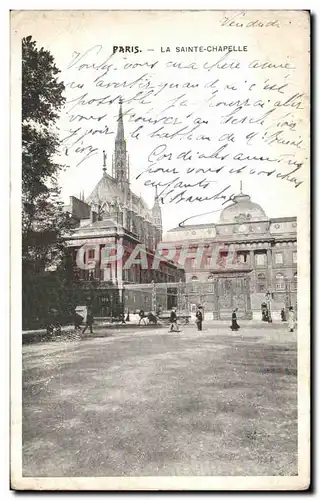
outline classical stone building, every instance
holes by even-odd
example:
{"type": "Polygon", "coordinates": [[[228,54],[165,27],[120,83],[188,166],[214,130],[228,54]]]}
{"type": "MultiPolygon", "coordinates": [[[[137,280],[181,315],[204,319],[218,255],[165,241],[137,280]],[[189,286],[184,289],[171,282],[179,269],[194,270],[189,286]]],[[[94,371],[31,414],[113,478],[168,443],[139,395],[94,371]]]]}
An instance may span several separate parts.
{"type": "MultiPolygon", "coordinates": [[[[121,306],[131,310],[142,307],[146,310],[152,310],[152,304],[150,287],[135,287],[135,285],[152,283],[184,281],[185,274],[183,269],[169,260],[161,262],[157,269],[153,269],[152,265],[157,245],[162,240],[162,220],[160,204],[156,193],[152,209],[150,209],[142,198],[133,193],[130,186],[130,169],[124,134],[122,107],[120,103],[118,123],[114,152],[112,159],[112,176],[107,173],[106,155],[103,151],[103,175],[90,195],[85,201],[83,195],[70,197],[70,204],[65,207],[65,211],[69,213],[75,227],[71,234],[65,237],[72,256],[74,279],[94,302],[94,314],[109,316],[112,308],[115,315],[121,306]],[[147,269],[137,263],[126,268],[125,264],[138,244],[146,249],[145,258],[148,263],[147,269]],[[104,249],[111,245],[121,245],[124,253],[115,263],[104,264],[104,249]],[[78,262],[83,260],[85,264],[92,264],[92,269],[82,269],[78,262]],[[79,252],[83,252],[83,257],[79,258],[79,252]]],[[[168,305],[163,303],[163,308],[168,305]]]]}
{"type": "Polygon", "coordinates": [[[83,194],[78,197],[72,196],[69,205],[65,207],[74,224],[74,230],[66,238],[72,258],[74,281],[94,299],[94,315],[106,316],[122,309],[136,310],[140,308],[151,311],[160,304],[164,310],[176,305],[181,310],[194,311],[199,302],[204,306],[206,317],[216,319],[229,319],[233,308],[238,307],[238,318],[261,318],[261,306],[266,302],[273,319],[279,319],[281,309],[292,305],[296,310],[297,272],[297,217],[269,218],[261,206],[251,200],[250,196],[240,191],[231,205],[223,209],[218,223],[185,226],[172,229],[163,237],[161,208],[156,192],[152,210],[143,199],[132,192],[130,185],[130,169],[124,134],[122,110],[120,105],[111,176],[107,171],[107,155],[103,152],[102,176],[90,196],[85,200],[83,194]],[[114,264],[104,264],[103,259],[103,250],[110,245],[121,245],[124,250],[123,256],[114,264]],[[146,248],[147,269],[136,263],[126,268],[126,263],[139,244],[146,248]],[[169,256],[155,269],[152,265],[157,245],[161,242],[162,253],[169,256]],[[91,269],[83,269],[76,263],[85,243],[84,263],[92,263],[91,269]],[[181,257],[182,247],[189,252],[187,260],[181,257]]]}
{"type": "Polygon", "coordinates": [[[297,217],[269,218],[261,206],[251,200],[250,196],[242,193],[242,189],[231,205],[223,209],[218,223],[193,225],[175,228],[168,231],[163,238],[169,254],[171,247],[178,249],[188,247],[191,255],[186,264],[186,292],[189,308],[193,311],[199,302],[204,306],[206,317],[217,319],[230,318],[233,307],[238,307],[238,318],[261,319],[261,306],[264,302],[270,310],[272,319],[279,319],[281,308],[287,309],[291,304],[296,310],[297,272],[297,217]],[[200,247],[204,247],[203,251],[197,253],[200,247]]]}

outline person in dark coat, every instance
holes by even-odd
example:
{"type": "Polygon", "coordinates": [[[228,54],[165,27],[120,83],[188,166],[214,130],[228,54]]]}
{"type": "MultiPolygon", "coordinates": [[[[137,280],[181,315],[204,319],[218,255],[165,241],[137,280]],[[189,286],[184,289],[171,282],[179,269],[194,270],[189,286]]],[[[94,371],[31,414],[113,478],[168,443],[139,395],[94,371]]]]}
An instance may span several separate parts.
{"type": "Polygon", "coordinates": [[[284,322],[286,321],[286,317],[284,308],[282,308],[281,311],[281,321],[284,322]]]}
{"type": "Polygon", "coordinates": [[[61,326],[58,320],[58,312],[56,309],[52,308],[50,311],[49,316],[49,323],[47,327],[47,333],[54,334],[60,334],[61,332],[61,326]]]}
{"type": "Polygon", "coordinates": [[[202,331],[202,327],[203,317],[202,307],[200,305],[196,313],[196,322],[198,331],[202,331]]]}
{"type": "Polygon", "coordinates": [[[170,315],[170,325],[169,332],[175,331],[179,331],[179,330],[177,322],[177,315],[174,308],[173,308],[170,315]]]}
{"type": "Polygon", "coordinates": [[[237,331],[240,327],[237,322],[237,312],[238,308],[236,308],[232,313],[232,323],[231,327],[230,327],[232,331],[237,331]]]}
{"type": "Polygon", "coordinates": [[[152,314],[154,313],[149,312],[147,316],[149,324],[153,324],[156,325],[157,323],[157,319],[156,315],[152,314]]]}
{"type": "Polygon", "coordinates": [[[141,322],[142,320],[145,325],[146,323],[146,318],[145,313],[143,309],[141,309],[139,313],[139,317],[140,317],[139,321],[139,325],[141,325],[141,322]]]}
{"type": "Polygon", "coordinates": [[[77,331],[81,330],[81,325],[83,321],[83,317],[75,311],[74,312],[74,325],[75,331],[77,331]]]}
{"type": "Polygon", "coordinates": [[[84,334],[86,331],[89,326],[90,332],[91,333],[93,333],[93,331],[92,327],[94,319],[91,306],[88,306],[87,312],[87,316],[86,325],[82,332],[84,334]]]}
{"type": "Polygon", "coordinates": [[[161,305],[159,305],[156,312],[156,316],[159,318],[162,312],[162,308],[161,305]]]}
{"type": "Polygon", "coordinates": [[[288,328],[290,332],[294,332],[296,321],[296,319],[294,311],[292,306],[289,307],[288,316],[288,328]]]}

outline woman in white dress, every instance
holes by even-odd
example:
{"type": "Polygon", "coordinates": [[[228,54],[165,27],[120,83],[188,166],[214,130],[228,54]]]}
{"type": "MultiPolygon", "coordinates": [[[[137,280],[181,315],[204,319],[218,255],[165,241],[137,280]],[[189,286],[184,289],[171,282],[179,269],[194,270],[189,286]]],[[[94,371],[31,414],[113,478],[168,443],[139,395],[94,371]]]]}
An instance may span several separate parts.
{"type": "Polygon", "coordinates": [[[289,307],[288,318],[288,330],[291,332],[293,332],[295,327],[295,314],[293,310],[293,307],[289,307]]]}

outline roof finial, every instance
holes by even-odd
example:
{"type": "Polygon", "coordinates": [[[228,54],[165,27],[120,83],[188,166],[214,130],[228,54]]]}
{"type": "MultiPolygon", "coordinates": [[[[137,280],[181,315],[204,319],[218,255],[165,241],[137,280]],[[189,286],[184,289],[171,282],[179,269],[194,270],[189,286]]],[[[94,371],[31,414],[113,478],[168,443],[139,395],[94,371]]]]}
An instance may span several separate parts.
{"type": "Polygon", "coordinates": [[[107,155],[104,149],[103,152],[103,173],[106,173],[106,163],[107,155]]]}
{"type": "Polygon", "coordinates": [[[240,194],[243,194],[242,189],[242,179],[240,182],[240,194]]]}

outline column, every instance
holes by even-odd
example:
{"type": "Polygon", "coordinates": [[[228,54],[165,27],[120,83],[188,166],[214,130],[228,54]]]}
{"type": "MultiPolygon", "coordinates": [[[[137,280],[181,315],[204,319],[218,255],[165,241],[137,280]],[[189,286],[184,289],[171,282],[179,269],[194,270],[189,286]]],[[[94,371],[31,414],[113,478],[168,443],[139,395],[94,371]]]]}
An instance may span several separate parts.
{"type": "Polygon", "coordinates": [[[104,268],[103,269],[103,277],[102,281],[111,281],[112,278],[111,267],[110,267],[106,264],[104,268]]]}
{"type": "Polygon", "coordinates": [[[180,278],[178,285],[178,291],[177,289],[178,295],[177,300],[178,312],[181,314],[183,308],[182,299],[182,289],[183,283],[182,285],[182,281],[180,278]]]}
{"type": "Polygon", "coordinates": [[[254,256],[254,250],[250,250],[249,254],[250,256],[250,267],[254,268],[255,267],[254,256]]]}
{"type": "Polygon", "coordinates": [[[137,235],[142,244],[143,242],[143,236],[142,231],[143,233],[142,223],[143,219],[142,216],[137,214],[136,217],[137,235]]]}
{"type": "Polygon", "coordinates": [[[112,277],[111,267],[107,260],[107,256],[109,255],[109,250],[106,246],[102,246],[100,256],[102,265],[101,274],[102,275],[101,280],[104,281],[109,281],[113,278],[112,277]]]}
{"type": "Polygon", "coordinates": [[[102,246],[98,245],[99,250],[98,251],[98,255],[95,256],[96,260],[95,271],[94,275],[96,277],[94,278],[100,281],[101,279],[101,247],[102,246]]]}
{"type": "Polygon", "coordinates": [[[157,311],[157,304],[156,289],[156,285],[154,281],[154,280],[151,281],[152,285],[152,311],[155,315],[157,311]]]}
{"type": "MultiPolygon", "coordinates": [[[[119,284],[123,285],[122,284],[122,267],[123,256],[115,261],[112,261],[111,268],[112,266],[112,280],[114,285],[118,287],[119,284]]],[[[114,245],[122,245],[123,242],[121,237],[119,240],[116,236],[114,240],[114,245]]]]}
{"type": "Polygon", "coordinates": [[[126,229],[128,229],[127,220],[127,207],[125,206],[123,207],[122,218],[122,226],[126,229]]]}
{"type": "Polygon", "coordinates": [[[143,222],[144,233],[143,238],[144,243],[147,249],[149,246],[149,238],[148,223],[145,219],[143,222]]]}
{"type": "Polygon", "coordinates": [[[132,210],[130,208],[128,211],[129,224],[129,228],[128,226],[129,231],[133,232],[133,218],[134,214],[132,210]]]}
{"type": "Polygon", "coordinates": [[[249,255],[250,253],[250,262],[249,264],[250,266],[253,270],[251,274],[250,281],[250,292],[254,293],[256,290],[256,278],[255,267],[254,250],[250,250],[249,255]]]}
{"type": "Polygon", "coordinates": [[[215,320],[216,320],[220,319],[219,302],[219,280],[218,278],[213,280],[214,289],[213,306],[213,315],[212,319],[215,320]]]}
{"type": "Polygon", "coordinates": [[[271,250],[269,247],[267,250],[267,276],[268,288],[271,292],[272,284],[272,255],[271,250]]]}

